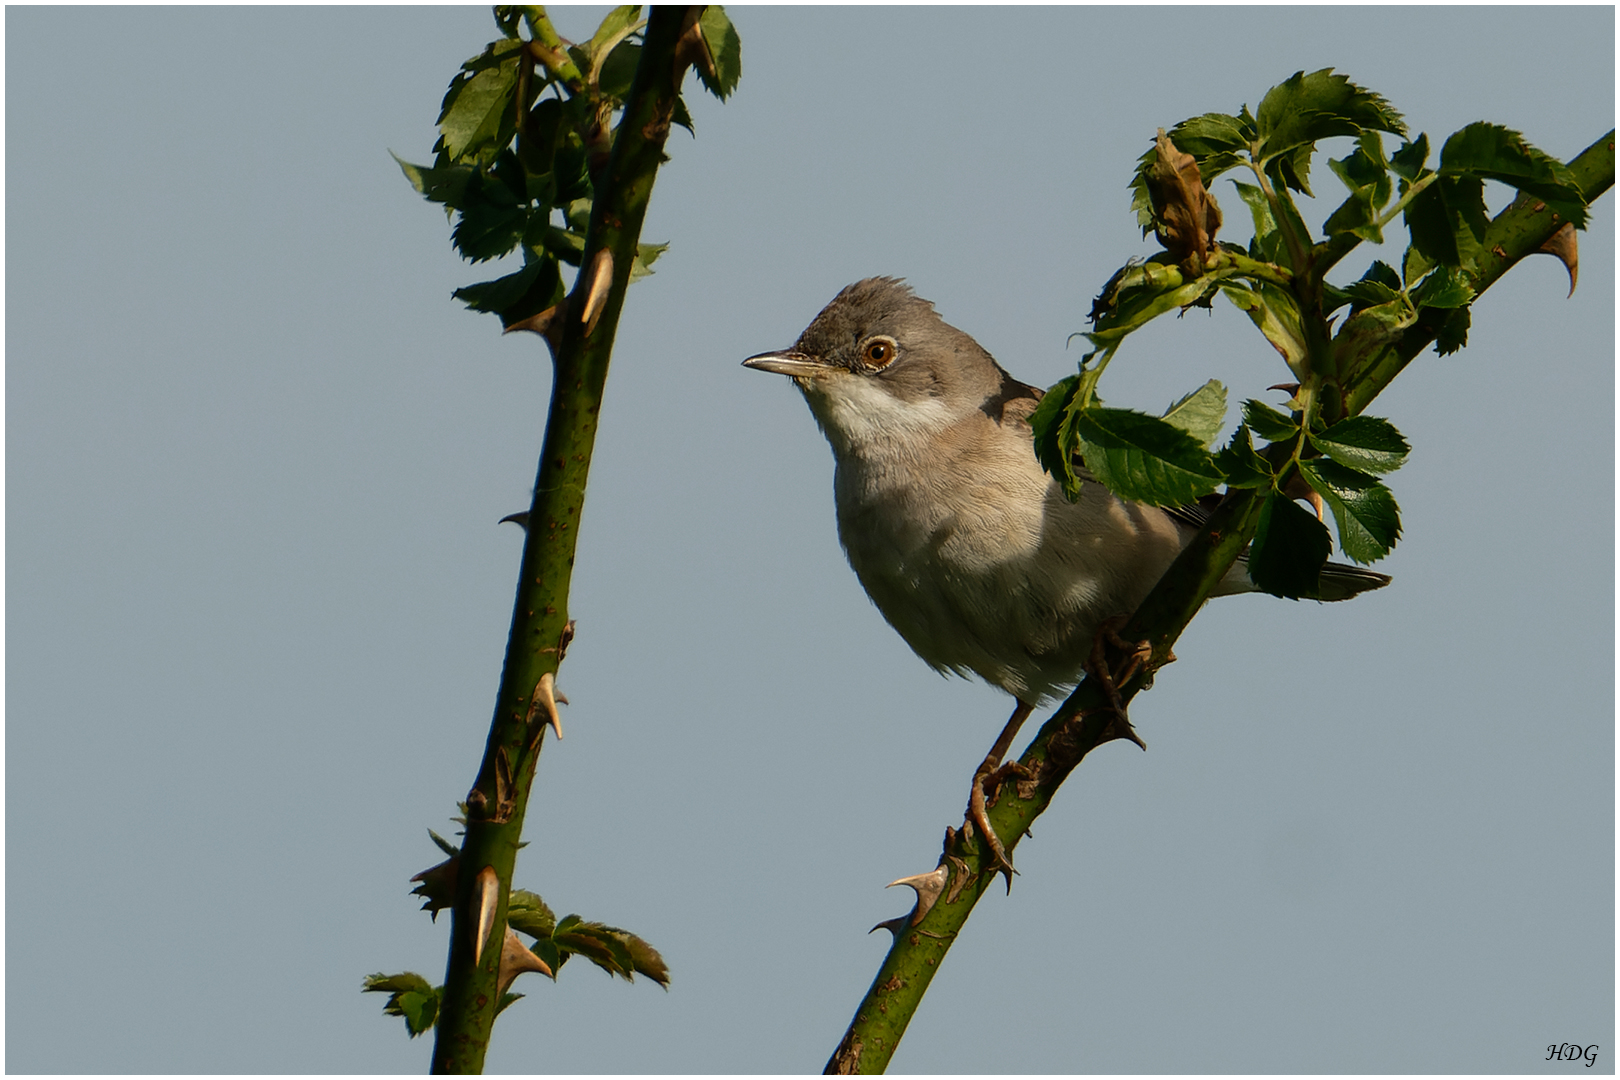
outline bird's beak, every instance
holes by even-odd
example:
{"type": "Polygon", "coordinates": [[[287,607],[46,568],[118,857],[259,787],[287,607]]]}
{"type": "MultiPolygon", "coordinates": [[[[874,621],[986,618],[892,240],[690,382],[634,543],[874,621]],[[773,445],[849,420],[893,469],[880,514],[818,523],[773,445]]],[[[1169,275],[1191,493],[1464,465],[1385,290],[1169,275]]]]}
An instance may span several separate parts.
{"type": "Polygon", "coordinates": [[[832,366],[817,357],[791,350],[756,355],[743,361],[743,366],[798,378],[814,377],[826,374],[832,366]]]}

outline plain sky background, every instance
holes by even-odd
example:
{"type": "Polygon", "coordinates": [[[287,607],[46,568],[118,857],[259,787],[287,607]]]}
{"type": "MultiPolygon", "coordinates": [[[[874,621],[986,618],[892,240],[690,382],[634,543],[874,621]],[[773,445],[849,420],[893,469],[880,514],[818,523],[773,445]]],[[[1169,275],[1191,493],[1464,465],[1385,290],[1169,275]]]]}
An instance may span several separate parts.
{"type": "MultiPolygon", "coordinates": [[[[442,213],[412,192],[387,153],[427,161],[443,86],[495,34],[487,8],[53,9],[6,10],[7,413],[6,1068],[10,1071],[422,1071],[431,1049],[358,989],[366,973],[412,969],[442,979],[445,935],[406,894],[475,775],[504,648],[521,535],[497,519],[528,504],[549,386],[544,347],[452,302],[452,288],[503,272],[459,263],[442,213]]],[[[908,906],[890,879],[929,869],[1010,703],[998,691],[927,670],[873,610],[837,548],[828,449],[788,381],[739,368],[744,356],[787,345],[842,285],[872,273],[902,275],[1018,376],[1046,386],[1073,371],[1091,296],[1126,258],[1145,256],[1124,185],[1157,126],[1250,103],[1296,70],[1334,66],[1388,97],[1436,145],[1465,122],[1492,119],[1567,159],[1613,126],[1615,34],[1612,8],[735,9],[744,79],[723,106],[687,80],[697,138],[674,132],[643,237],[672,247],[628,300],[608,389],[571,601],[580,632],[561,674],[566,740],[546,745],[517,879],[557,908],[632,929],[663,950],[674,984],[623,984],[578,959],[501,1017],[490,1071],[819,1072],[887,948],[868,928],[908,906]]],[[[1115,743],[1089,757],[1020,850],[1017,887],[980,904],[893,1062],[897,1072],[1584,1071],[1544,1060],[1549,1042],[1601,1043],[1597,1072],[1614,1070],[1614,194],[1597,203],[1574,298],[1555,259],[1530,258],[1476,305],[1469,349],[1416,361],[1376,405],[1416,446],[1392,484],[1406,521],[1388,589],[1343,606],[1232,598],[1202,612],[1133,716],[1151,751],[1115,743]]],[[[1212,376],[1253,397],[1287,373],[1240,312],[1221,303],[1129,341],[1102,384],[1110,403],[1157,410],[1212,376]]],[[[588,37],[603,8],[558,10],[564,35],[588,37]]],[[[1241,202],[1220,182],[1231,239],[1249,235],[1241,202]]],[[[1343,195],[1318,164],[1319,220],[1343,195]]]]}

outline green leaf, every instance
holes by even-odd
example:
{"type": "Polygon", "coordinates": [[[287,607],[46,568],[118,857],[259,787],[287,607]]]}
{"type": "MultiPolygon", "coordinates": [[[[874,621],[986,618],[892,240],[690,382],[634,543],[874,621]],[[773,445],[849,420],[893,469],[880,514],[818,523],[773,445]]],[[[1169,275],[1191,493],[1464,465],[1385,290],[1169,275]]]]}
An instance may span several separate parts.
{"type": "Polygon", "coordinates": [[[1093,407],[1082,410],[1075,419],[1075,430],[1080,438],[1080,451],[1087,467],[1103,485],[1122,499],[1158,506],[1178,506],[1215,491],[1224,478],[1207,451],[1190,434],[1162,419],[1130,410],[1093,407]]]}
{"type": "Polygon", "coordinates": [[[362,992],[387,992],[392,994],[384,1006],[385,1015],[400,1016],[405,1020],[409,1034],[413,1038],[431,1029],[437,1019],[441,988],[431,987],[423,977],[412,971],[390,976],[377,974],[365,977],[362,992]]]}
{"type": "Polygon", "coordinates": [[[1270,204],[1261,188],[1233,180],[1232,182],[1240,197],[1249,207],[1254,226],[1254,234],[1250,249],[1251,256],[1263,262],[1277,262],[1284,243],[1276,222],[1272,214],[1270,204]]]}
{"type": "Polygon", "coordinates": [[[510,141],[515,131],[513,100],[517,81],[519,51],[527,46],[521,41],[508,38],[490,44],[483,54],[468,61],[453,80],[443,100],[438,124],[444,151],[451,162],[458,163],[469,158],[489,160],[510,141]]]}
{"type": "Polygon", "coordinates": [[[1030,417],[1036,454],[1043,467],[1059,484],[1068,500],[1072,502],[1079,498],[1083,479],[1075,466],[1072,451],[1078,440],[1072,433],[1073,418],[1077,408],[1081,376],[1077,374],[1068,377],[1046,390],[1030,417]]]}
{"type": "Polygon", "coordinates": [[[1249,552],[1248,571],[1251,580],[1264,591],[1280,597],[1295,599],[1310,597],[1317,593],[1321,571],[1331,551],[1331,541],[1328,531],[1314,515],[1280,492],[1272,492],[1262,505],[1254,538],[1249,552]]]}
{"type": "MultiPolygon", "coordinates": [[[[1378,355],[1417,320],[1417,312],[1405,294],[1396,293],[1394,300],[1358,309],[1342,323],[1332,341],[1335,366],[1342,376],[1352,372],[1378,355]]],[[[1364,283],[1368,289],[1381,289],[1386,287],[1373,283],[1364,283]]]]}
{"type": "Polygon", "coordinates": [[[540,896],[528,890],[514,889],[510,895],[507,921],[510,928],[538,939],[550,939],[557,924],[556,917],[540,896]]]}
{"type": "Polygon", "coordinates": [[[1398,176],[1408,181],[1415,181],[1422,172],[1429,153],[1429,148],[1426,134],[1420,133],[1416,140],[1403,144],[1389,159],[1390,169],[1398,176]]]}
{"type": "Polygon", "coordinates": [[[1471,321],[1470,310],[1466,306],[1451,311],[1438,330],[1435,347],[1438,354],[1442,356],[1457,352],[1467,345],[1467,336],[1471,321]]]}
{"type": "Polygon", "coordinates": [[[452,233],[452,242],[463,257],[475,262],[498,258],[509,253],[521,243],[530,220],[530,209],[501,179],[481,173],[475,173],[468,182],[459,207],[459,216],[452,233]]]}
{"type": "Polygon", "coordinates": [[[530,949],[553,972],[552,979],[556,981],[556,976],[569,954],[561,951],[549,935],[534,942],[530,949]]]}
{"type": "Polygon", "coordinates": [[[1252,448],[1248,427],[1240,425],[1227,445],[1214,456],[1214,463],[1225,473],[1227,486],[1235,488],[1268,488],[1274,485],[1274,476],[1269,462],[1252,448]]]}
{"type": "Polygon", "coordinates": [[[1226,410],[1226,388],[1219,382],[1213,379],[1170,406],[1162,418],[1190,435],[1206,449],[1211,445],[1222,429],[1226,410]]]}
{"type": "Polygon", "coordinates": [[[668,243],[658,244],[642,243],[638,245],[637,254],[633,260],[628,282],[633,283],[653,274],[651,266],[669,247],[668,243]]]}
{"type": "Polygon", "coordinates": [[[610,974],[618,975],[633,982],[634,960],[621,936],[624,932],[604,924],[581,921],[577,915],[571,915],[558,923],[551,937],[561,951],[580,954],[610,974]]]}
{"type": "Polygon", "coordinates": [[[670,976],[667,965],[656,949],[643,939],[633,934],[625,933],[624,939],[636,972],[645,975],[667,990],[670,980],[670,976]]]}
{"type": "Polygon", "coordinates": [[[459,288],[452,294],[473,310],[496,313],[505,327],[545,310],[558,302],[564,293],[557,260],[549,257],[530,258],[521,270],[501,278],[459,288]]]}
{"type": "Polygon", "coordinates": [[[1464,306],[1471,302],[1475,295],[1474,290],[1465,275],[1454,268],[1440,267],[1426,277],[1410,294],[1415,306],[1433,308],[1456,308],[1464,306]]]}
{"type": "Polygon", "coordinates": [[[1291,417],[1272,408],[1264,403],[1254,399],[1244,401],[1243,412],[1244,423],[1259,436],[1275,443],[1285,442],[1295,437],[1299,431],[1299,425],[1291,417]]]}
{"type": "Polygon", "coordinates": [[[1473,264],[1483,250],[1481,242],[1488,224],[1483,197],[1483,181],[1473,177],[1443,176],[1422,191],[1405,207],[1404,216],[1414,246],[1432,263],[1452,267],[1467,267],[1473,264]]]}
{"type": "Polygon", "coordinates": [[[460,850],[458,846],[444,838],[429,828],[430,837],[436,845],[447,855],[453,857],[459,854],[460,850]]]}
{"type": "Polygon", "coordinates": [[[1302,320],[1294,299],[1284,290],[1268,282],[1256,282],[1252,289],[1241,288],[1229,283],[1222,286],[1222,292],[1232,302],[1246,313],[1296,374],[1302,371],[1308,354],[1302,320]]]}
{"type": "Polygon", "coordinates": [[[589,42],[589,52],[593,58],[608,43],[628,30],[640,19],[642,5],[626,5],[613,8],[603,20],[589,42]]]}
{"type": "Polygon", "coordinates": [[[461,204],[467,186],[476,171],[473,167],[461,165],[436,168],[415,165],[391,154],[412,186],[428,200],[445,204],[453,209],[461,204]]]}
{"type": "Polygon", "coordinates": [[[1358,135],[1364,130],[1377,130],[1405,136],[1406,128],[1401,116],[1381,96],[1357,86],[1328,68],[1307,75],[1302,71],[1267,92],[1255,114],[1260,145],[1257,158],[1262,164],[1299,147],[1331,136],[1358,135]]]}
{"type": "Polygon", "coordinates": [[[1372,243],[1383,243],[1382,234],[1376,223],[1378,213],[1390,198],[1391,188],[1389,177],[1382,162],[1381,148],[1376,146],[1378,136],[1373,132],[1365,132],[1360,140],[1364,144],[1371,142],[1378,154],[1376,158],[1369,153],[1367,145],[1359,145],[1355,152],[1342,159],[1330,159],[1329,165],[1350,192],[1349,198],[1324,222],[1323,231],[1328,235],[1347,232],[1372,243]]]}
{"type": "Polygon", "coordinates": [[[1389,489],[1373,477],[1330,460],[1318,459],[1299,463],[1301,474],[1327,504],[1334,515],[1343,554],[1357,563],[1369,564],[1386,556],[1400,538],[1401,530],[1398,507],[1389,489]]]}
{"type": "Polygon", "coordinates": [[[1578,183],[1563,163],[1528,144],[1519,133],[1498,125],[1477,121],[1450,135],[1442,149],[1439,172],[1444,176],[1470,176],[1502,182],[1543,200],[1556,212],[1579,228],[1584,228],[1588,217],[1586,205],[1578,183]]]}
{"type": "Polygon", "coordinates": [[[1411,448],[1395,427],[1388,420],[1362,415],[1342,420],[1310,438],[1311,445],[1341,465],[1353,470],[1379,475],[1396,470],[1405,462],[1411,448]]]}
{"type": "Polygon", "coordinates": [[[1183,121],[1170,130],[1169,135],[1177,148],[1198,158],[1221,152],[1246,151],[1254,133],[1238,117],[1216,113],[1207,113],[1183,121]]]}
{"type": "Polygon", "coordinates": [[[1405,286],[1409,287],[1419,280],[1433,268],[1435,264],[1425,256],[1414,246],[1409,245],[1406,250],[1402,268],[1402,281],[1405,286]]]}
{"type": "Polygon", "coordinates": [[[627,99],[633,84],[635,72],[641,56],[642,46],[637,42],[623,41],[613,49],[604,62],[599,77],[599,91],[607,97],[619,101],[627,99]]]}
{"type": "Polygon", "coordinates": [[[699,28],[714,64],[713,76],[700,64],[695,67],[699,79],[707,90],[721,100],[726,100],[735,89],[741,77],[740,40],[733,25],[722,6],[713,5],[706,7],[699,21],[699,28]]]}

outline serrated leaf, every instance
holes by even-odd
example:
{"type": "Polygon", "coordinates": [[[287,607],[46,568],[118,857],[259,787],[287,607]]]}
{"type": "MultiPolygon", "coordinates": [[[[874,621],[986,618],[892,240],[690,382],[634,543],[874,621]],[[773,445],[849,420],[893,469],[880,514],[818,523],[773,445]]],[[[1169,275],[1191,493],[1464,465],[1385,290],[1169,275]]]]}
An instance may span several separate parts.
{"type": "Polygon", "coordinates": [[[1444,356],[1458,351],[1466,346],[1471,321],[1470,308],[1462,307],[1451,311],[1437,332],[1435,347],[1437,354],[1444,356]]]}
{"type": "Polygon", "coordinates": [[[1525,142],[1521,134],[1499,125],[1475,122],[1452,134],[1442,148],[1439,171],[1444,176],[1470,176],[1502,182],[1543,200],[1556,212],[1579,228],[1584,228],[1588,217],[1587,208],[1578,183],[1563,163],[1525,142]]]}
{"type": "MultiPolygon", "coordinates": [[[[1393,300],[1359,309],[1342,323],[1332,341],[1335,364],[1341,375],[1347,375],[1379,354],[1417,320],[1417,311],[1405,295],[1397,293],[1393,300]]],[[[1370,288],[1384,288],[1373,283],[1370,288]]]]}
{"type": "Polygon", "coordinates": [[[1162,418],[1190,435],[1204,447],[1208,449],[1223,428],[1226,409],[1226,388],[1214,379],[1178,400],[1167,409],[1162,418]]]}
{"type": "MultiPolygon", "coordinates": [[[[1346,232],[1373,243],[1383,243],[1382,231],[1377,227],[1378,213],[1390,198],[1391,184],[1380,155],[1375,159],[1362,144],[1357,150],[1343,159],[1329,159],[1330,167],[1345,185],[1350,197],[1324,222],[1323,231],[1328,236],[1346,232]]],[[[1360,143],[1377,142],[1377,133],[1365,132],[1360,143]]]]}
{"type": "Polygon", "coordinates": [[[444,151],[452,163],[470,158],[491,157],[509,142],[515,128],[513,121],[513,97],[516,87],[519,51],[526,47],[524,42],[508,38],[490,44],[482,55],[467,62],[452,82],[443,100],[438,124],[444,151]]]}
{"type": "Polygon", "coordinates": [[[1299,432],[1299,425],[1289,416],[1256,399],[1247,399],[1243,406],[1243,417],[1245,425],[1259,436],[1273,443],[1284,442],[1293,438],[1299,432]]]}
{"type": "Polygon", "coordinates": [[[1454,268],[1440,267],[1430,274],[1410,292],[1414,306],[1434,308],[1455,308],[1465,306],[1473,300],[1475,292],[1465,275],[1454,268]]]}
{"type": "Polygon", "coordinates": [[[1248,573],[1252,581],[1264,591],[1283,598],[1299,599],[1313,596],[1318,590],[1321,571],[1331,551],[1331,541],[1328,531],[1314,515],[1280,492],[1273,492],[1262,504],[1257,527],[1248,558],[1248,573]]]}
{"type": "Polygon", "coordinates": [[[1390,170],[1398,176],[1408,181],[1416,181],[1424,168],[1429,152],[1429,148],[1426,134],[1420,133],[1417,139],[1404,144],[1389,157],[1390,170]]]}
{"type": "Polygon", "coordinates": [[[1435,264],[1425,256],[1414,246],[1409,245],[1406,250],[1403,261],[1402,270],[1402,281],[1405,286],[1409,287],[1418,281],[1433,268],[1435,264]]]}
{"type": "Polygon", "coordinates": [[[1331,136],[1360,134],[1364,130],[1386,131],[1404,137],[1406,129],[1400,114],[1381,96],[1352,83],[1328,67],[1308,75],[1302,71],[1267,92],[1256,112],[1256,124],[1260,145],[1257,157],[1263,164],[1299,147],[1331,136]]]}
{"type": "Polygon", "coordinates": [[[1329,460],[1317,459],[1298,463],[1300,470],[1307,482],[1325,501],[1334,515],[1343,554],[1354,561],[1366,565],[1385,557],[1402,535],[1398,507],[1389,489],[1372,476],[1329,460]]]}
{"type": "Polygon", "coordinates": [[[1431,263],[1454,267],[1468,267],[1474,263],[1482,250],[1481,241],[1488,225],[1483,196],[1483,183],[1479,178],[1462,176],[1443,176],[1413,198],[1403,211],[1413,244],[1431,263]]]}
{"type": "Polygon", "coordinates": [[[1342,290],[1357,307],[1364,308],[1388,303],[1399,300],[1402,294],[1398,287],[1393,288],[1380,281],[1363,279],[1347,284],[1342,290]]]}
{"type": "Polygon", "coordinates": [[[390,976],[379,974],[368,976],[363,983],[362,992],[387,992],[392,994],[384,1006],[385,1015],[400,1016],[405,1020],[409,1034],[413,1038],[431,1029],[437,1019],[441,988],[432,987],[425,978],[412,971],[390,976]]]}
{"type": "Polygon", "coordinates": [[[620,936],[623,932],[604,924],[580,921],[576,916],[571,916],[575,921],[569,924],[567,919],[559,923],[551,938],[561,951],[579,954],[609,973],[621,976],[628,981],[633,981],[634,963],[627,946],[620,936]]]}
{"type": "Polygon", "coordinates": [[[657,950],[639,936],[625,932],[624,937],[635,971],[651,979],[667,990],[670,981],[670,976],[667,965],[657,950]]]}
{"type": "Polygon", "coordinates": [[[699,20],[699,28],[714,64],[714,73],[712,77],[701,64],[696,66],[696,73],[705,88],[719,99],[726,100],[735,89],[741,77],[740,38],[722,6],[712,5],[705,9],[699,20]]]}
{"type": "Polygon", "coordinates": [[[556,917],[540,896],[528,890],[514,889],[510,895],[507,918],[508,925],[513,929],[538,939],[550,939],[557,925],[556,917]]]}
{"type": "Polygon", "coordinates": [[[1215,464],[1226,475],[1226,486],[1236,488],[1268,488],[1274,485],[1274,476],[1269,462],[1253,449],[1248,428],[1240,424],[1226,446],[1213,456],[1215,464]]]}
{"type": "Polygon", "coordinates": [[[1245,130],[1245,125],[1238,117],[1216,113],[1206,113],[1183,121],[1170,130],[1170,135],[1175,144],[1188,153],[1200,158],[1219,152],[1234,152],[1246,150],[1253,133],[1245,130]]]}
{"type": "Polygon", "coordinates": [[[1068,376],[1047,390],[1028,419],[1033,430],[1036,455],[1044,470],[1056,480],[1070,501],[1078,499],[1083,481],[1073,461],[1073,448],[1076,441],[1072,434],[1072,416],[1081,375],[1068,376]]]}
{"type": "Polygon", "coordinates": [[[452,243],[464,257],[475,263],[507,255],[521,243],[530,220],[530,209],[502,178],[476,171],[469,179],[458,208],[459,214],[452,235],[452,243]]]}
{"type": "Polygon", "coordinates": [[[1189,434],[1163,419],[1130,410],[1093,407],[1082,410],[1075,418],[1075,430],[1080,439],[1080,451],[1087,467],[1102,484],[1122,499],[1158,506],[1182,505],[1216,490],[1224,478],[1207,451],[1189,434]]]}
{"type": "Polygon", "coordinates": [[[669,247],[668,243],[658,244],[643,243],[638,244],[637,253],[633,260],[628,282],[633,283],[653,274],[651,266],[669,247]]]}
{"type": "Polygon", "coordinates": [[[1410,453],[1410,446],[1393,425],[1385,419],[1362,415],[1342,420],[1320,433],[1310,437],[1311,444],[1342,466],[1374,475],[1380,475],[1399,469],[1410,453]]]}

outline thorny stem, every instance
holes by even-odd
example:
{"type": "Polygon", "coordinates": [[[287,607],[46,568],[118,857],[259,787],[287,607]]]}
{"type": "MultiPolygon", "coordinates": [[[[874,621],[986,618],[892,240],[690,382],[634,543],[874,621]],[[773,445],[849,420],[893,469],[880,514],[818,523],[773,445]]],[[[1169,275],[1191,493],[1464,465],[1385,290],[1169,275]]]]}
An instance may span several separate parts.
{"type": "MultiPolygon", "coordinates": [[[[893,945],[825,1072],[874,1074],[884,1072],[928,986],[976,903],[995,883],[997,874],[985,843],[950,830],[939,862],[949,874],[941,898],[913,925],[906,919],[895,924],[893,945]]],[[[1120,632],[1127,641],[1148,640],[1154,655],[1145,672],[1118,689],[1126,702],[1144,687],[1153,668],[1165,662],[1176,639],[1253,536],[1262,499],[1256,490],[1230,490],[1201,532],[1191,541],[1120,632]]],[[[1104,692],[1096,679],[1087,677],[1047,721],[1019,760],[1031,778],[1003,787],[988,816],[1009,855],[1050,802],[1062,782],[1087,753],[1117,735],[1104,692]]],[[[1477,271],[1475,290],[1482,293],[1521,258],[1537,250],[1563,223],[1533,202],[1511,206],[1496,217],[1487,233],[1487,251],[1496,252],[1477,271]]],[[[1345,415],[1356,415],[1434,338],[1439,327],[1418,323],[1388,353],[1389,361],[1357,374],[1354,385],[1346,387],[1345,415]]],[[[1569,163],[1589,204],[1614,184],[1614,131],[1569,163]]]]}
{"type": "MultiPolygon", "coordinates": [[[[596,187],[580,272],[556,352],[551,403],[531,508],[501,685],[481,767],[467,801],[468,811],[451,924],[451,941],[432,1063],[434,1073],[480,1073],[499,1001],[497,978],[511,879],[544,728],[528,717],[542,676],[557,672],[563,643],[576,541],[608,364],[640,232],[668,132],[683,69],[675,65],[676,44],[692,12],[682,7],[655,7],[652,12],[634,82],[609,158],[596,187]],[[494,929],[481,952],[475,942],[477,879],[484,868],[494,869],[498,884],[494,929]],[[611,259],[611,284],[598,316],[588,324],[581,321],[585,298],[601,259],[611,259]]],[[[530,26],[556,46],[556,35],[542,16],[530,26]]],[[[561,76],[571,67],[536,51],[536,55],[561,76]]]]}

